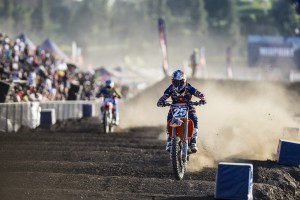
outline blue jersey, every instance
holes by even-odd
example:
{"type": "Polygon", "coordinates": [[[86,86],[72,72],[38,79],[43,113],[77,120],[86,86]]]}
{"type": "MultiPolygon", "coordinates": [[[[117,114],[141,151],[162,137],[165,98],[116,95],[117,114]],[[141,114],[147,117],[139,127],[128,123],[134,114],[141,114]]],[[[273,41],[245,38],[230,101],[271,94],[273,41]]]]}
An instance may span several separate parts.
{"type": "Polygon", "coordinates": [[[195,96],[201,99],[205,99],[205,98],[204,94],[198,91],[198,90],[188,83],[187,84],[183,93],[177,93],[174,88],[173,85],[171,85],[165,90],[164,94],[159,100],[157,104],[160,104],[161,102],[165,102],[170,96],[172,100],[172,103],[187,103],[192,100],[192,96],[195,96]]]}
{"type": "Polygon", "coordinates": [[[103,97],[114,98],[116,97],[121,98],[121,93],[120,95],[119,91],[114,88],[108,88],[104,87],[100,89],[97,95],[97,97],[103,97]]]}

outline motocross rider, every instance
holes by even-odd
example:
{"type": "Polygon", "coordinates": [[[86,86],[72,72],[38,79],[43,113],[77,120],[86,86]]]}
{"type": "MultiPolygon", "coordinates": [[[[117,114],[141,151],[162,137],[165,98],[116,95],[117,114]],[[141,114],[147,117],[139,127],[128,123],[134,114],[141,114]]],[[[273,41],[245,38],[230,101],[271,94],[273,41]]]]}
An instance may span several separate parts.
{"type": "MultiPolygon", "coordinates": [[[[200,92],[195,88],[187,82],[185,73],[181,70],[177,70],[173,72],[171,80],[172,80],[172,84],[166,89],[163,96],[158,100],[157,105],[159,107],[163,107],[165,106],[165,102],[170,96],[172,100],[172,103],[187,103],[191,101],[192,95],[196,96],[196,97],[200,98],[200,103],[204,104],[206,103],[205,96],[202,92],[200,92]]],[[[198,119],[196,113],[196,111],[194,107],[190,105],[189,110],[188,117],[193,121],[194,125],[194,129],[192,137],[190,141],[190,148],[193,153],[196,153],[198,149],[197,148],[198,125],[198,119]]],[[[171,145],[171,138],[168,133],[168,127],[167,129],[167,138],[166,151],[170,151],[171,145]]],[[[168,123],[170,121],[172,117],[172,113],[170,108],[168,115],[167,120],[168,123]]]]}
{"type": "MultiPolygon", "coordinates": [[[[96,97],[104,97],[104,99],[106,98],[110,98],[114,101],[112,101],[114,107],[113,112],[113,117],[114,115],[113,122],[116,126],[117,125],[119,124],[119,119],[118,106],[116,98],[117,98],[121,99],[122,97],[121,93],[116,88],[115,89],[114,82],[110,80],[106,80],[104,84],[104,87],[101,88],[97,94],[96,97]]],[[[101,107],[101,113],[102,111],[101,117],[101,121],[103,121],[103,108],[105,100],[103,103],[101,107]]]]}

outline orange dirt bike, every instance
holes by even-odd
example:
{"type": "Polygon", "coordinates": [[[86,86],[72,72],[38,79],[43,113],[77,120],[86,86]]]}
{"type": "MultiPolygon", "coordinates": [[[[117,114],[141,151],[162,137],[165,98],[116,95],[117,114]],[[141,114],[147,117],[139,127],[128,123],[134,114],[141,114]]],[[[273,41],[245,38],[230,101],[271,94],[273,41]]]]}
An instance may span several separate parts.
{"type": "Polygon", "coordinates": [[[104,98],[104,100],[103,104],[101,108],[101,112],[104,112],[102,113],[103,119],[102,125],[103,127],[104,133],[110,133],[114,131],[114,121],[113,123],[114,117],[114,110],[113,99],[111,98],[104,98]]]}
{"type": "Polygon", "coordinates": [[[192,153],[189,147],[191,138],[193,133],[194,127],[193,121],[188,118],[189,106],[196,106],[204,104],[202,101],[197,102],[181,103],[171,104],[170,102],[166,102],[164,106],[171,106],[172,118],[168,123],[168,131],[169,135],[172,139],[172,144],[170,152],[170,155],[175,176],[175,178],[179,180],[183,179],[186,169],[189,158],[189,154],[192,153]]]}

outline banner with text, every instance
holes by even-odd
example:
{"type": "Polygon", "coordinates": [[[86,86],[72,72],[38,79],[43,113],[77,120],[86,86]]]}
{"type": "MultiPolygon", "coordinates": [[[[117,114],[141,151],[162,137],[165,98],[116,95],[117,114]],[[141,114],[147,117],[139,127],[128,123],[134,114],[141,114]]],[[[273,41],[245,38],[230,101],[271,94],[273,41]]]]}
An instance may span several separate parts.
{"type": "Polygon", "coordinates": [[[260,66],[264,65],[277,66],[281,67],[283,63],[296,66],[298,68],[300,68],[300,37],[293,37],[271,36],[267,36],[249,35],[248,38],[248,62],[249,66],[260,66]]]}
{"type": "Polygon", "coordinates": [[[165,22],[162,18],[158,19],[158,23],[159,37],[161,47],[162,51],[163,59],[163,70],[165,75],[168,75],[168,63],[167,46],[166,38],[165,27],[165,22]]]}

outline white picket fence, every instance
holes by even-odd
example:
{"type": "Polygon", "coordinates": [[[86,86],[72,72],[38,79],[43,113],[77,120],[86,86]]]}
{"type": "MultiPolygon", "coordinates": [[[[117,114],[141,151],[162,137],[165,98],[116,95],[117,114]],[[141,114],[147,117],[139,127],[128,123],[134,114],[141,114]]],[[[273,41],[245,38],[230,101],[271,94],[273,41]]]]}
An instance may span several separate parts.
{"type": "Polygon", "coordinates": [[[55,110],[56,120],[62,121],[69,119],[79,119],[83,117],[83,109],[84,105],[91,105],[92,109],[92,117],[100,116],[100,102],[96,101],[52,101],[48,102],[42,102],[44,103],[36,102],[9,103],[0,103],[0,132],[17,132],[22,126],[27,127],[34,129],[40,125],[40,113],[42,109],[47,109],[51,108],[55,110]]]}

